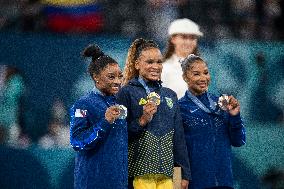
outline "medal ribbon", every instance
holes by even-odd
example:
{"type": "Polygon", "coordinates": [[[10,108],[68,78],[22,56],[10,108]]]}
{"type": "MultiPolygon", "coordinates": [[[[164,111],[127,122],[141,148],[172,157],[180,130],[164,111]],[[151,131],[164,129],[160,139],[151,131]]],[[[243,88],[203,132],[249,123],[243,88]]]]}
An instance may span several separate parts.
{"type": "Polygon", "coordinates": [[[220,114],[220,112],[218,111],[216,111],[216,107],[215,103],[209,95],[207,92],[207,97],[209,101],[209,103],[210,109],[205,106],[201,101],[188,90],[187,89],[187,93],[186,91],[188,98],[189,98],[201,109],[207,113],[211,113],[220,114]]]}
{"type": "Polygon", "coordinates": [[[138,80],[144,88],[148,96],[151,92],[149,88],[146,84],[144,80],[140,77],[139,76],[138,80]]]}

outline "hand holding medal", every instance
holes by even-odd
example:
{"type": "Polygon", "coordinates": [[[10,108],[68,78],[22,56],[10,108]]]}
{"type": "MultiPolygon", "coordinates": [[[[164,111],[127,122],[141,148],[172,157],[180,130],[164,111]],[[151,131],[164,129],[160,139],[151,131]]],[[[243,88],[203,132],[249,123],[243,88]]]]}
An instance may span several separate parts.
{"type": "Polygon", "coordinates": [[[234,116],[238,114],[240,111],[240,106],[238,100],[232,96],[229,96],[225,94],[223,94],[223,95],[219,97],[218,101],[218,105],[221,109],[230,113],[230,115],[234,116]]]}
{"type": "Polygon", "coordinates": [[[152,120],[153,116],[157,111],[157,107],[160,103],[160,96],[156,93],[154,92],[152,92],[148,94],[147,98],[147,102],[143,107],[143,113],[139,120],[139,124],[142,126],[146,126],[145,125],[152,120]]]}
{"type": "Polygon", "coordinates": [[[119,111],[119,115],[117,119],[125,119],[127,116],[127,108],[123,105],[115,105],[115,107],[117,107],[119,111]]]}
{"type": "Polygon", "coordinates": [[[223,94],[223,95],[219,97],[218,101],[218,105],[222,110],[227,111],[228,109],[227,110],[227,106],[229,103],[229,96],[227,94],[223,94]]]}
{"type": "Polygon", "coordinates": [[[127,108],[125,106],[121,105],[115,105],[110,107],[106,110],[105,114],[105,118],[109,123],[113,124],[116,119],[125,119],[127,115],[127,108]]]}
{"type": "Polygon", "coordinates": [[[149,95],[147,97],[148,102],[152,102],[156,104],[158,106],[160,103],[160,97],[156,92],[153,92],[149,93],[149,95]]]}

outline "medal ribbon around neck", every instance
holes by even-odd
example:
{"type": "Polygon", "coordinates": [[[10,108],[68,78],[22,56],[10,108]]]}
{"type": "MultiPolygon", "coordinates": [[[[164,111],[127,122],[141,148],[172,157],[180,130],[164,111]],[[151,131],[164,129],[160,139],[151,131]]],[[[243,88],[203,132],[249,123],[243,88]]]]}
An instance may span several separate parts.
{"type": "Polygon", "coordinates": [[[209,103],[210,109],[205,106],[201,101],[188,90],[187,89],[187,94],[188,98],[189,98],[201,109],[207,113],[211,113],[220,114],[220,112],[218,111],[216,111],[216,105],[214,101],[212,99],[208,93],[207,92],[207,97],[209,101],[209,103]]]}
{"type": "Polygon", "coordinates": [[[148,96],[151,92],[149,88],[146,84],[144,80],[140,77],[139,76],[138,80],[141,84],[145,90],[148,96]]]}

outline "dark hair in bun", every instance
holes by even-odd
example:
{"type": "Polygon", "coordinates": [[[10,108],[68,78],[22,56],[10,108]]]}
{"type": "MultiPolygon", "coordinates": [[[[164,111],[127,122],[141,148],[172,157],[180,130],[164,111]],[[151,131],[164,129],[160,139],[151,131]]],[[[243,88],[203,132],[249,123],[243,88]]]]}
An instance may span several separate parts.
{"type": "Polygon", "coordinates": [[[88,71],[91,77],[93,78],[93,74],[98,75],[107,65],[112,64],[118,64],[115,60],[102,52],[98,45],[94,44],[91,44],[86,47],[82,53],[83,56],[86,57],[90,57],[92,58],[92,62],[90,64],[88,68],[88,71]]]}

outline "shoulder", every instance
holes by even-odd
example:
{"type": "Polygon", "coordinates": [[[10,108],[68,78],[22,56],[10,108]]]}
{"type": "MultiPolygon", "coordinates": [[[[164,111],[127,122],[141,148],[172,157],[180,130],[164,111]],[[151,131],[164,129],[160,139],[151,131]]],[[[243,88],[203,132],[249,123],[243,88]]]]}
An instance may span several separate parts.
{"type": "Polygon", "coordinates": [[[143,88],[141,84],[138,80],[137,78],[134,78],[130,80],[126,85],[122,86],[122,87],[119,92],[124,92],[131,91],[139,89],[142,89],[143,88]]]}
{"type": "Polygon", "coordinates": [[[126,91],[131,90],[135,87],[131,84],[127,84],[123,86],[122,86],[120,90],[121,91],[126,91]]]}
{"type": "Polygon", "coordinates": [[[121,87],[121,88],[117,94],[119,95],[124,94],[131,93],[136,90],[138,90],[139,87],[136,86],[131,84],[127,84],[121,87]]]}
{"type": "Polygon", "coordinates": [[[188,95],[185,95],[179,99],[178,102],[182,113],[183,112],[187,112],[192,108],[196,106],[196,104],[188,97],[186,96],[188,95]]]}
{"type": "Polygon", "coordinates": [[[94,100],[99,100],[96,98],[98,98],[96,94],[93,92],[89,92],[91,93],[88,93],[85,95],[81,97],[76,101],[75,100],[74,106],[85,106],[85,107],[89,105],[90,103],[91,105],[91,101],[94,100]]]}
{"type": "Polygon", "coordinates": [[[185,95],[179,99],[178,102],[180,105],[181,106],[183,106],[189,102],[189,100],[185,95]]]}
{"type": "Polygon", "coordinates": [[[116,95],[116,97],[119,102],[127,100],[127,101],[131,99],[131,98],[137,94],[140,94],[143,88],[139,87],[135,85],[128,84],[126,85],[125,85],[120,89],[116,95]]]}

